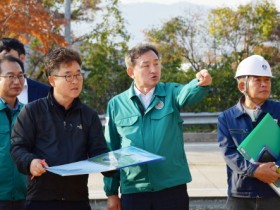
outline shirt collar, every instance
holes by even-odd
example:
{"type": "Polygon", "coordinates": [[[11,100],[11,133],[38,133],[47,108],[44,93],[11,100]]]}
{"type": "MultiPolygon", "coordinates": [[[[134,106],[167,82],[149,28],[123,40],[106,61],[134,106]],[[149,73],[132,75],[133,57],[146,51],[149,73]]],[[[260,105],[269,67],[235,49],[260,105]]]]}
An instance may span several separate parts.
{"type": "MultiPolygon", "coordinates": [[[[154,94],[155,96],[164,97],[166,96],[166,91],[164,87],[164,84],[160,82],[156,85],[154,92],[154,94]]],[[[128,93],[128,98],[130,98],[130,99],[136,96],[137,96],[134,90],[134,80],[131,84],[130,88],[128,90],[127,95],[128,93]]]]}
{"type": "Polygon", "coordinates": [[[24,83],[24,87],[27,87],[28,86],[27,79],[25,77],[24,83]]]}
{"type": "Polygon", "coordinates": [[[135,85],[134,86],[134,91],[137,96],[142,97],[142,96],[151,97],[153,94],[155,90],[155,87],[151,89],[148,93],[144,94],[139,91],[135,85]]]}
{"type": "Polygon", "coordinates": [[[138,96],[145,108],[146,109],[147,109],[151,102],[153,94],[155,90],[155,87],[150,90],[147,94],[144,94],[139,91],[135,85],[134,86],[134,91],[137,96],[138,96]]]}
{"type": "Polygon", "coordinates": [[[16,103],[14,108],[11,108],[9,107],[7,102],[1,97],[0,98],[0,99],[4,105],[8,108],[12,110],[18,110],[20,108],[20,104],[18,99],[16,97],[16,103]]]}
{"type": "Polygon", "coordinates": [[[79,98],[80,97],[78,97],[74,99],[71,107],[67,110],[65,110],[64,106],[60,105],[56,100],[53,94],[53,87],[51,87],[47,97],[49,101],[50,101],[52,105],[58,107],[62,110],[66,112],[71,111],[69,110],[80,109],[81,107],[81,102],[79,98]]]}

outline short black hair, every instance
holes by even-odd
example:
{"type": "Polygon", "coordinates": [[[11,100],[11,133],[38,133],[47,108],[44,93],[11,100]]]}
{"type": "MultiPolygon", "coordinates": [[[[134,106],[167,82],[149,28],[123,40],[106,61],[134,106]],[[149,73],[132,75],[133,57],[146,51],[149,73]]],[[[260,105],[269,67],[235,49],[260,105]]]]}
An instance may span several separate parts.
{"type": "Polygon", "coordinates": [[[61,64],[67,64],[72,62],[75,61],[81,66],[82,65],[82,61],[80,56],[78,52],[72,49],[61,47],[56,47],[52,49],[51,49],[47,55],[45,57],[44,62],[46,70],[45,71],[47,77],[51,75],[57,70],[58,70],[61,64]]]}
{"type": "Polygon", "coordinates": [[[4,56],[0,58],[0,73],[2,73],[1,64],[7,61],[8,62],[14,62],[19,64],[21,68],[23,73],[24,73],[24,66],[21,60],[13,56],[9,55],[5,56],[4,56]]]}
{"type": "Polygon", "coordinates": [[[25,54],[23,55],[27,54],[26,53],[23,43],[22,43],[18,40],[14,38],[10,38],[4,37],[6,38],[1,38],[0,41],[0,52],[4,51],[5,49],[8,52],[13,49],[13,50],[17,51],[19,55],[25,54]]]}

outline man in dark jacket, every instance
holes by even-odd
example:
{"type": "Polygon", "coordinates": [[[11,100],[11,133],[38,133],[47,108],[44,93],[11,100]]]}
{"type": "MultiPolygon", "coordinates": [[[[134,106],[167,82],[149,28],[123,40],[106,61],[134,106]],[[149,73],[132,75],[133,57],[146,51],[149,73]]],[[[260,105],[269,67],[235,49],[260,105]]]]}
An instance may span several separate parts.
{"type": "Polygon", "coordinates": [[[279,209],[280,203],[280,198],[269,185],[269,183],[275,182],[280,176],[276,171],[280,161],[261,163],[247,161],[238,151],[237,148],[241,143],[263,118],[268,112],[279,124],[280,120],[280,103],[272,100],[268,100],[271,92],[271,79],[272,75],[270,67],[267,61],[262,57],[258,55],[253,55],[243,60],[238,66],[235,77],[238,82],[238,90],[244,95],[236,105],[221,113],[218,119],[218,141],[227,165],[228,197],[226,206],[228,210],[274,210],[279,209]]]}
{"type": "Polygon", "coordinates": [[[46,171],[47,166],[54,166],[84,160],[90,157],[104,153],[108,151],[104,137],[101,123],[97,113],[88,107],[80,101],[79,96],[82,90],[83,80],[81,69],[82,62],[78,53],[70,49],[64,48],[56,48],[49,52],[46,57],[45,62],[46,71],[51,88],[48,97],[37,100],[26,105],[21,112],[13,130],[12,137],[11,155],[18,168],[21,172],[30,176],[29,181],[27,199],[26,210],[59,210],[63,209],[72,210],[90,210],[87,185],[88,179],[88,175],[83,175],[63,177],[46,171]]]}
{"type": "MultiPolygon", "coordinates": [[[[33,101],[43,97],[46,97],[49,91],[50,86],[47,85],[43,83],[27,78],[25,78],[23,91],[22,91],[18,97],[19,101],[25,104],[26,104],[33,101]]],[[[19,59],[24,63],[26,58],[26,54],[24,46],[19,40],[12,38],[1,38],[0,41],[0,54],[1,56],[6,55],[10,55],[15,57],[19,59]]]]}

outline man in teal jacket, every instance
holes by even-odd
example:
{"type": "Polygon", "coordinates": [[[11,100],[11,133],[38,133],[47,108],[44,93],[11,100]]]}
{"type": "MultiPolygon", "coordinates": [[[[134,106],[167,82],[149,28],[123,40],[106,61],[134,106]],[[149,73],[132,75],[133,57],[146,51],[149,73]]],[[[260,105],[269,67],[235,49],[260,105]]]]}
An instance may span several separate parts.
{"type": "Polygon", "coordinates": [[[185,154],[182,127],[183,120],[180,116],[180,111],[181,107],[195,103],[201,100],[208,92],[212,79],[207,70],[202,70],[196,74],[196,78],[189,83],[184,85],[173,83],[160,83],[161,69],[159,54],[157,50],[152,45],[138,45],[130,50],[127,54],[125,59],[127,68],[127,73],[133,80],[131,87],[127,90],[111,99],[108,104],[106,117],[105,136],[110,149],[114,150],[131,145],[165,157],[165,161],[129,167],[123,169],[113,177],[108,178],[104,178],[104,189],[108,198],[108,210],[182,210],[189,209],[189,200],[186,187],[186,183],[191,182],[191,176],[185,154]],[[121,200],[118,195],[120,186],[121,200]]]}
{"type": "Polygon", "coordinates": [[[24,210],[24,203],[26,195],[26,179],[24,175],[19,172],[15,164],[12,160],[10,154],[10,145],[11,130],[20,111],[23,106],[18,100],[17,97],[23,89],[25,77],[23,71],[23,64],[19,59],[9,56],[0,58],[0,210],[24,210]]]}

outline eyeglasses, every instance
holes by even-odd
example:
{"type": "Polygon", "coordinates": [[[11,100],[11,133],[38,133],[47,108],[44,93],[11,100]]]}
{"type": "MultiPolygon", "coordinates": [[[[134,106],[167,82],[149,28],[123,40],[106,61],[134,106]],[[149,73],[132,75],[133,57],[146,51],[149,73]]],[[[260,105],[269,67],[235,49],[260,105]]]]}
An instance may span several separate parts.
{"type": "Polygon", "coordinates": [[[6,78],[10,81],[15,81],[17,79],[20,81],[24,81],[24,80],[26,76],[25,74],[21,74],[17,76],[13,75],[0,75],[0,77],[6,78]]]}
{"type": "Polygon", "coordinates": [[[64,77],[67,82],[71,82],[75,79],[74,78],[79,81],[81,81],[83,78],[83,74],[81,73],[77,73],[79,74],[71,75],[63,75],[65,76],[57,75],[53,75],[51,76],[58,77],[64,77]]]}

